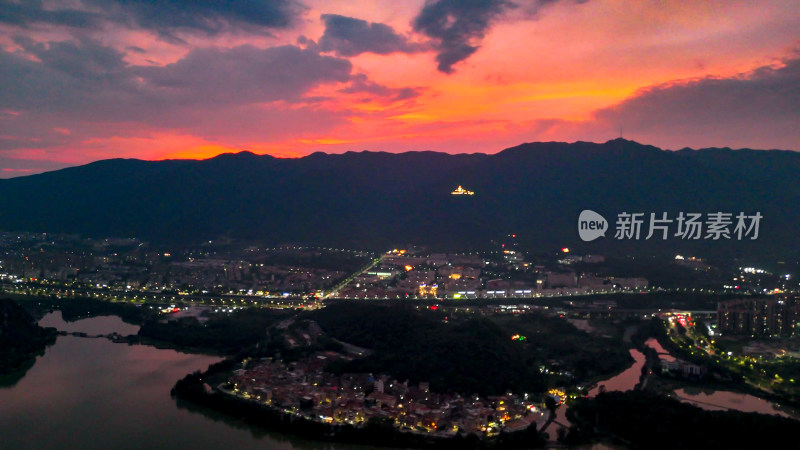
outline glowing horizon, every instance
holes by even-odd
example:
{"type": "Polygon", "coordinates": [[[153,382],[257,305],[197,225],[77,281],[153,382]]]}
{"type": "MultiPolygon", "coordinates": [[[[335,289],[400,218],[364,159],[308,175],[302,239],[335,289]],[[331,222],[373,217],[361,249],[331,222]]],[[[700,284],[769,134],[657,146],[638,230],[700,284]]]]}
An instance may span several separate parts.
{"type": "Polygon", "coordinates": [[[43,5],[3,0],[7,14],[0,17],[0,79],[5,87],[0,99],[0,177],[23,175],[110,158],[167,159],[202,159],[242,151],[285,157],[364,150],[396,152],[429,150],[450,153],[493,153],[528,141],[605,142],[619,136],[666,149],[717,147],[800,150],[800,45],[800,8],[792,0],[745,4],[734,2],[652,2],[598,1],[509,2],[505,0],[462,2],[450,0],[395,2],[249,1],[222,8],[212,3],[140,3],[54,0],[43,5]]]}

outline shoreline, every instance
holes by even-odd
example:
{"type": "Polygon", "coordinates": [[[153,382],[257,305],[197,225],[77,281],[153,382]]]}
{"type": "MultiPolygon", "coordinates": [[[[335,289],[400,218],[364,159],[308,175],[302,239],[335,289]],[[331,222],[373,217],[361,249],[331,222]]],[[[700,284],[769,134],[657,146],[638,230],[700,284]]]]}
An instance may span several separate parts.
{"type": "Polygon", "coordinates": [[[319,441],[378,446],[414,448],[520,448],[545,447],[545,441],[537,429],[535,422],[527,428],[513,432],[506,432],[488,438],[472,434],[458,433],[451,436],[431,435],[427,433],[400,430],[386,420],[368,421],[365,425],[338,424],[326,423],[276,406],[252,401],[221,389],[218,384],[213,387],[207,384],[208,379],[228,370],[235,364],[231,359],[210,366],[206,372],[190,374],[177,382],[171,391],[172,398],[208,408],[214,411],[251,424],[284,433],[319,441]]]}

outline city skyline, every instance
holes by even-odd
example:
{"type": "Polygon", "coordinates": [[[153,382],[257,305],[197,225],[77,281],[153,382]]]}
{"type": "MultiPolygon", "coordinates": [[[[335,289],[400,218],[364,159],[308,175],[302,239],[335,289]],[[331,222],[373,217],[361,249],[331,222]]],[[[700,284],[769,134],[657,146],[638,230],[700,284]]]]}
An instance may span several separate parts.
{"type": "Polygon", "coordinates": [[[794,2],[747,4],[725,2],[637,4],[599,1],[479,2],[432,1],[392,2],[252,1],[221,8],[213,2],[0,2],[0,79],[5,87],[0,97],[0,177],[18,176],[115,157],[150,159],[211,157],[220,153],[246,150],[287,158],[318,152],[435,150],[451,153],[494,153],[523,141],[602,141],[620,136],[667,149],[721,147],[800,150],[797,107],[800,64],[798,49],[800,10],[794,2]]]}

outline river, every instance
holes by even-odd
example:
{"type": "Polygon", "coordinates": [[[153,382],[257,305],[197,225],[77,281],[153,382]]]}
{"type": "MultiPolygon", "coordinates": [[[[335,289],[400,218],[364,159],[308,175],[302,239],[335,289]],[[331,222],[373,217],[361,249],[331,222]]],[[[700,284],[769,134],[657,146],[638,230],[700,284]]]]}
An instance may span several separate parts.
{"type": "Polygon", "coordinates": [[[663,348],[656,338],[652,337],[646,340],[645,345],[655,350],[658,355],[659,359],[667,361],[674,361],[677,359],[671,355],[668,351],[663,348]]]}
{"type": "MultiPolygon", "coordinates": [[[[115,344],[104,338],[86,338],[61,335],[17,384],[0,388],[0,438],[3,449],[35,449],[180,448],[295,449],[361,449],[369,447],[311,441],[254,427],[207,410],[202,410],[174,401],[168,393],[176,381],[192,371],[203,369],[220,358],[204,355],[183,353],[140,345],[115,344]]],[[[679,390],[675,393],[684,400],[709,409],[728,408],[789,416],[764,400],[743,394],[724,392],[702,393],[679,390]]],[[[82,332],[90,336],[116,333],[124,335],[137,333],[138,326],[127,324],[115,316],[103,316],[66,323],[58,310],[43,317],[39,324],[70,332],[82,332]]],[[[609,391],[633,389],[638,381],[645,358],[641,352],[631,348],[630,353],[635,361],[627,370],[599,384],[588,393],[594,397],[603,385],[609,391]]],[[[557,409],[556,421],[568,426],[565,406],[557,409]]],[[[599,443],[594,449],[610,448],[599,443]]],[[[555,426],[547,430],[555,433],[555,426]]]]}
{"type": "Polygon", "coordinates": [[[799,419],[797,415],[781,410],[779,406],[767,400],[763,399],[747,394],[725,391],[712,391],[714,390],[702,391],[697,388],[684,388],[674,391],[676,396],[682,401],[707,410],[717,411],[728,410],[736,410],[744,412],[755,412],[764,414],[777,415],[789,418],[799,419]]]}
{"type": "MultiPolygon", "coordinates": [[[[252,427],[209,411],[199,412],[191,406],[182,406],[170,397],[170,390],[176,381],[194,370],[204,370],[219,357],[183,353],[140,345],[118,344],[104,338],[85,338],[68,335],[58,337],[57,341],[15,385],[0,388],[0,449],[120,449],[199,448],[274,449],[361,449],[369,447],[317,442],[252,427]]],[[[60,312],[46,315],[39,323],[69,332],[82,332],[92,335],[116,332],[124,335],[137,332],[138,327],[126,324],[114,316],[99,317],[67,323],[62,320],[60,312]]]]}
{"type": "MultiPolygon", "coordinates": [[[[703,390],[696,388],[684,388],[674,391],[676,397],[682,401],[707,410],[736,410],[746,412],[756,412],[764,414],[773,414],[796,419],[800,418],[796,412],[787,408],[783,408],[766,400],[750,395],[725,391],[703,390]]],[[[634,348],[629,351],[635,361],[630,367],[619,374],[607,380],[598,382],[594,388],[589,391],[589,397],[593,397],[603,390],[608,392],[632,390],[639,381],[642,367],[646,360],[644,354],[634,348]]],[[[554,425],[548,426],[547,430],[554,438],[558,425],[569,427],[570,423],[566,417],[569,406],[565,405],[557,409],[554,425]]],[[[646,345],[656,350],[660,358],[672,361],[676,360],[653,338],[646,340],[646,345]]],[[[613,448],[607,444],[600,443],[591,448],[599,450],[613,448]]]]}
{"type": "MultiPolygon", "coordinates": [[[[798,419],[798,415],[793,411],[787,408],[791,413],[781,410],[779,406],[767,400],[747,394],[725,391],[718,391],[689,386],[674,391],[675,396],[682,401],[707,410],[736,410],[744,412],[755,412],[765,414],[779,415],[785,417],[798,419]]],[[[644,344],[654,349],[662,360],[673,361],[677,359],[667,352],[656,339],[651,337],[644,344]]]]}
{"type": "MultiPolygon", "coordinates": [[[[634,389],[639,380],[641,373],[641,369],[646,359],[643,353],[635,349],[630,349],[629,352],[635,362],[627,369],[615,376],[600,382],[592,389],[588,393],[589,397],[593,397],[603,390],[608,392],[615,391],[625,391],[634,389]]],[[[557,425],[562,425],[568,428],[571,425],[566,416],[569,406],[565,405],[556,409],[556,417],[554,423],[557,425]]],[[[550,425],[547,430],[554,434],[550,437],[554,437],[556,432],[557,427],[550,425]]],[[[610,448],[601,446],[606,444],[597,444],[603,448],[610,448]]]]}
{"type": "Polygon", "coordinates": [[[589,391],[589,396],[593,397],[603,390],[608,391],[625,391],[634,389],[640,378],[642,367],[646,359],[643,353],[635,349],[630,349],[629,352],[635,361],[629,368],[617,375],[607,380],[603,381],[597,383],[596,387],[589,391]]]}

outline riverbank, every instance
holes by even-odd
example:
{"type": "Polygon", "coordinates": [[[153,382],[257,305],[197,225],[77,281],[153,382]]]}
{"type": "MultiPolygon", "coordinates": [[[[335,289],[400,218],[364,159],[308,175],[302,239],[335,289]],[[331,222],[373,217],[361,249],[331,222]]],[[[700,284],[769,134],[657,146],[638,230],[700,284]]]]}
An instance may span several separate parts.
{"type": "MultiPolygon", "coordinates": [[[[704,368],[706,372],[703,377],[680,377],[662,373],[649,376],[647,380],[653,380],[647,390],[662,393],[668,396],[675,397],[674,390],[684,388],[722,391],[751,396],[758,399],[783,405],[796,411],[800,411],[800,399],[784,391],[777,391],[766,387],[756,380],[767,379],[761,374],[754,370],[745,371],[744,365],[734,365],[724,358],[717,354],[711,355],[699,350],[687,350],[674,341],[663,327],[654,333],[655,345],[649,346],[652,350],[646,353],[656,358],[655,364],[661,366],[660,360],[678,359],[692,363],[704,368]]],[[[792,413],[792,417],[800,420],[800,415],[792,413]]]]}
{"type": "MultiPolygon", "coordinates": [[[[589,384],[584,388],[587,392],[586,398],[590,398],[607,391],[627,391],[636,389],[641,384],[641,371],[646,361],[645,356],[642,352],[632,347],[629,352],[635,363],[611,377],[606,379],[593,382],[589,384]]],[[[575,402],[570,402],[557,408],[554,415],[541,430],[540,432],[550,434],[549,431],[558,434],[559,427],[565,430],[564,433],[571,428],[571,423],[568,416],[569,406],[575,402]]]]}
{"type": "Polygon", "coordinates": [[[676,379],[669,379],[658,376],[652,378],[648,391],[661,393],[670,397],[710,410],[733,410],[745,412],[757,412],[763,414],[777,414],[800,421],[800,411],[794,405],[781,401],[781,399],[765,397],[761,391],[751,391],[731,388],[728,384],[705,381],[697,383],[676,379]],[[730,397],[724,401],[714,401],[713,396],[721,396],[730,397]]]}
{"type": "Polygon", "coordinates": [[[783,417],[734,411],[708,411],[659,394],[637,390],[638,391],[605,393],[594,398],[580,401],[571,407],[570,416],[575,427],[566,439],[568,443],[591,441],[599,437],[610,437],[638,448],[658,449],[691,448],[738,448],[781,447],[795,439],[800,430],[800,422],[783,417]]]}
{"type": "MultiPolygon", "coordinates": [[[[159,349],[144,345],[119,345],[105,338],[83,338],[68,334],[58,335],[56,341],[13,385],[0,387],[0,449],[11,450],[77,448],[94,449],[117,448],[234,448],[238,450],[371,450],[362,446],[319,442],[251,425],[231,416],[216,414],[211,410],[194,408],[185,403],[177,403],[169,394],[175,382],[189,372],[203,370],[221,358],[159,349]]],[[[98,317],[83,321],[56,324],[58,328],[78,326],[90,336],[98,334],[97,330],[109,331],[106,326],[111,320],[98,317]]],[[[118,333],[126,331],[120,326],[118,333]]]]}
{"type": "Polygon", "coordinates": [[[262,339],[266,328],[277,320],[286,316],[286,312],[252,310],[249,314],[241,312],[209,315],[203,323],[192,317],[175,318],[174,314],[164,313],[162,309],[124,304],[105,304],[101,301],[72,299],[59,303],[28,303],[24,306],[39,318],[39,323],[46,327],[58,323],[61,330],[71,332],[85,332],[89,334],[109,334],[114,330],[123,337],[119,341],[133,345],[140,344],[162,349],[169,349],[191,354],[204,354],[223,357],[229,357],[255,345],[262,339]],[[92,320],[92,329],[82,329],[81,323],[92,320]]]}

